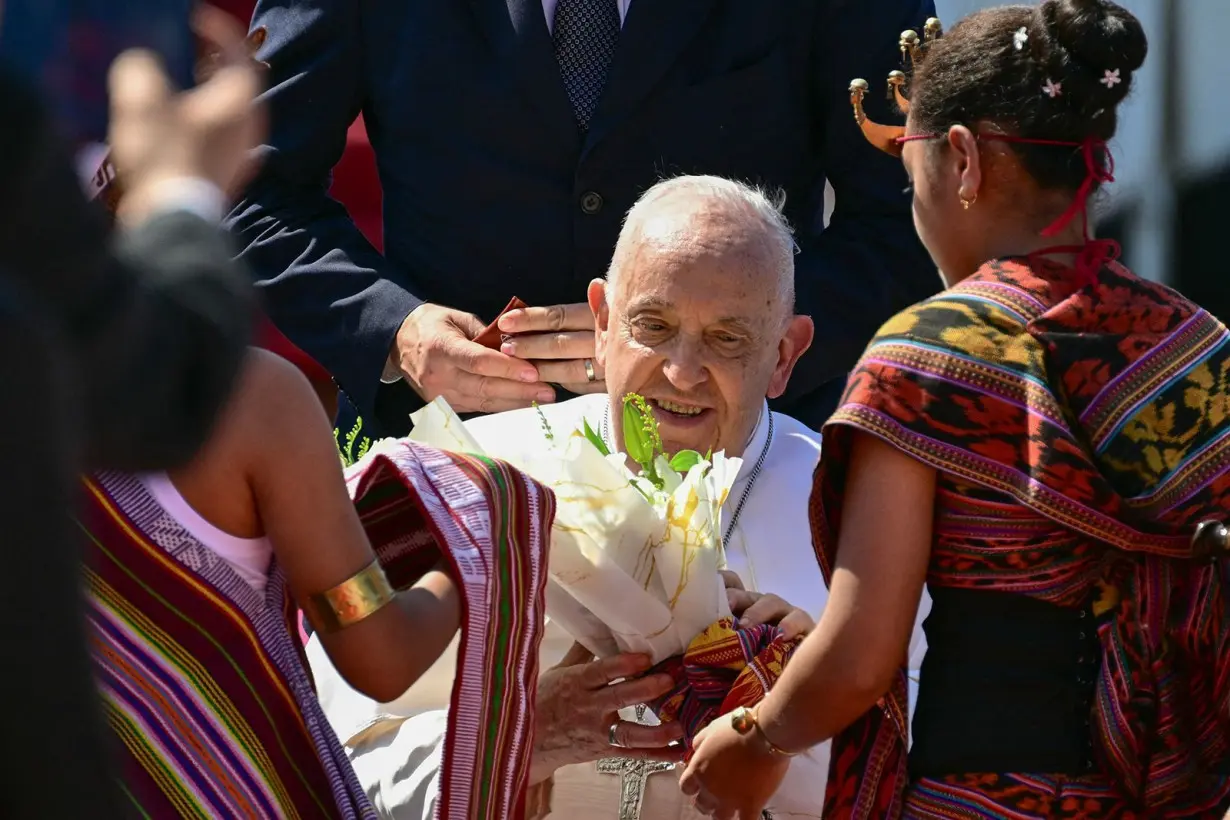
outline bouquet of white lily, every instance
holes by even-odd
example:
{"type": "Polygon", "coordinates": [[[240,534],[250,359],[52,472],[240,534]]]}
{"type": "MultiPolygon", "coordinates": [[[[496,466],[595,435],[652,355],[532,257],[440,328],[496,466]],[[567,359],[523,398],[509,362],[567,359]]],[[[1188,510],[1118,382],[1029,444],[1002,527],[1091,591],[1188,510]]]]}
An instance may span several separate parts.
{"type": "MultiPolygon", "coordinates": [[[[624,454],[611,452],[605,441],[586,423],[582,429],[557,436],[543,417],[543,447],[523,449],[519,455],[500,453],[512,465],[551,488],[558,500],[550,553],[546,613],[579,642],[601,657],[624,651],[647,653],[657,662],[682,653],[697,635],[719,618],[731,615],[718,569],[722,566],[719,512],[738,473],[741,461],[718,453],[705,457],[693,451],[665,455],[652,412],[643,398],[632,393],[623,400],[624,454]],[[641,469],[628,469],[629,459],[641,469]]],[[[445,401],[438,399],[414,415],[413,440],[442,449],[479,454],[486,454],[445,401]]]]}

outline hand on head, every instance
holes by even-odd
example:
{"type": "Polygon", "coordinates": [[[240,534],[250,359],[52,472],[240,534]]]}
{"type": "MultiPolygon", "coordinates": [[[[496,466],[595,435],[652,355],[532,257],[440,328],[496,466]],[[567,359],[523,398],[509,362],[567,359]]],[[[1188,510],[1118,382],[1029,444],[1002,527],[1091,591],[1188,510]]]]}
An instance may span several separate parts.
{"type": "Polygon", "coordinates": [[[120,216],[129,222],[141,219],[154,208],[160,183],[173,178],[200,178],[212,183],[225,192],[234,193],[243,185],[251,171],[250,152],[259,142],[266,126],[260,107],[255,104],[260,82],[244,40],[243,32],[227,14],[209,5],[200,6],[192,21],[200,37],[216,45],[222,56],[212,78],[190,91],[174,90],[164,68],[152,53],[140,50],[126,51],[115,61],[110,72],[111,121],[109,139],[112,160],[126,192],[120,206],[120,216]]]}
{"type": "Polygon", "coordinates": [[[671,745],[683,737],[678,724],[650,726],[620,720],[618,710],[644,704],[668,692],[674,684],[670,676],[661,674],[638,678],[650,668],[650,659],[645,655],[624,654],[598,660],[582,647],[575,645],[561,664],[545,672],[539,679],[536,703],[537,712],[530,782],[540,782],[560,767],[612,757],[633,757],[656,761],[676,762],[682,759],[683,745],[671,745]]]}
{"type": "MultiPolygon", "coordinates": [[[[761,417],[765,398],[782,395],[795,364],[812,340],[812,320],[794,314],[794,240],[777,201],[756,189],[717,177],[678,177],[655,185],[631,208],[621,232],[607,279],[592,282],[587,297],[596,321],[596,356],[605,373],[609,393],[617,400],[631,391],[644,397],[653,410],[666,453],[687,449],[741,456],[761,417]]],[[[622,438],[622,414],[613,414],[612,425],[617,442],[622,438]]]]}
{"type": "MultiPolygon", "coordinates": [[[[797,360],[812,342],[812,320],[792,314],[794,298],[793,239],[777,204],[760,192],[734,182],[710,177],[683,177],[655,185],[630,212],[612,263],[610,280],[590,283],[587,302],[515,309],[498,318],[497,327],[508,337],[497,354],[469,342],[484,328],[476,317],[429,304],[408,316],[397,337],[392,357],[413,387],[427,400],[442,394],[457,411],[497,412],[552,400],[551,383],[574,393],[610,392],[620,398],[630,392],[642,394],[653,407],[667,452],[690,449],[740,455],[761,414],[764,398],[781,395],[797,360]],[[766,277],[776,285],[766,290],[766,277]]],[[[620,416],[611,419],[619,441],[620,416]]]]}
{"type": "Polygon", "coordinates": [[[603,370],[595,360],[594,316],[588,304],[582,303],[527,308],[510,311],[499,318],[498,329],[512,337],[501,346],[502,353],[532,362],[544,382],[556,384],[575,394],[606,392],[603,370]]]}

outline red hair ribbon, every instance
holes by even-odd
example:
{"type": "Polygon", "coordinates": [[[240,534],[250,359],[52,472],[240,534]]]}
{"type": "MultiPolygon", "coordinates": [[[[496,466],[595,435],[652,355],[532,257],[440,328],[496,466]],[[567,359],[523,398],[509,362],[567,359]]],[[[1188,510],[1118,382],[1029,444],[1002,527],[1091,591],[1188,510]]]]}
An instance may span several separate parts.
{"type": "MultiPolygon", "coordinates": [[[[1113,240],[1095,240],[1090,238],[1088,224],[1088,200],[1096,185],[1114,182],[1114,157],[1105,141],[1091,135],[1080,142],[1029,138],[1006,134],[978,133],[976,139],[1022,144],[1080,148],[1085,162],[1086,175],[1065,212],[1040,232],[1043,237],[1057,236],[1078,214],[1082,220],[1083,246],[1059,246],[1041,249],[1030,256],[1072,253],[1077,255],[1075,269],[1082,283],[1092,284],[1101,268],[1118,258],[1121,247],[1113,240]],[[1099,151],[1105,159],[1099,163],[1099,151]]],[[[897,138],[898,145],[913,141],[943,138],[944,134],[919,134],[897,138]]]]}

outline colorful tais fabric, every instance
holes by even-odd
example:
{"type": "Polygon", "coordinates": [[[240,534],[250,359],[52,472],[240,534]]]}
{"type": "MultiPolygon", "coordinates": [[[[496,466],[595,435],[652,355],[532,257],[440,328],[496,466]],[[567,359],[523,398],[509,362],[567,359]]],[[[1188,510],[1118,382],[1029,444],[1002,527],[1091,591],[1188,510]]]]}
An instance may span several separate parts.
{"type": "Polygon", "coordinates": [[[1091,722],[1095,776],[1058,778],[1037,774],[982,774],[906,782],[907,711],[903,675],[883,703],[834,740],[826,818],[1215,817],[1230,804],[1230,782],[1222,774],[1230,749],[1230,603],[1217,564],[1191,559],[1191,537],[1197,523],[1230,515],[1230,334],[1214,317],[1166,287],[1139,279],[1117,263],[1103,268],[1093,283],[1079,285],[1071,270],[1051,260],[994,261],[952,289],[896,316],[881,329],[852,373],[842,405],[825,429],[825,450],[812,498],[812,522],[826,576],[831,579],[849,448],[855,431],[874,435],[938,470],[938,490],[928,585],[1002,590],[1088,611],[1096,624],[1102,655],[1091,722]]]}
{"type": "MultiPolygon", "coordinates": [[[[319,706],[293,626],[296,611],[276,564],[263,597],[169,516],[134,477],[107,472],[85,482],[87,502],[80,520],[87,537],[86,574],[96,673],[112,732],[124,789],[138,814],[149,818],[378,818],[319,706]]],[[[347,473],[347,482],[372,545],[395,588],[409,586],[444,555],[452,562],[464,596],[462,637],[436,817],[442,820],[479,820],[520,816],[525,795],[543,608],[547,540],[555,510],[551,492],[502,464],[399,443],[383,447],[347,473]]]]}
{"type": "Polygon", "coordinates": [[[760,625],[744,629],[737,629],[732,618],[721,618],[692,640],[683,656],[667,659],[652,671],[671,675],[675,682],[674,688],[651,705],[662,723],[678,721],[683,729],[686,746],[690,753],[694,737],[715,718],[741,706],[749,708],[760,702],[780,676],[786,663],[798,645],[798,640],[786,641],[776,626],[760,625]]]}

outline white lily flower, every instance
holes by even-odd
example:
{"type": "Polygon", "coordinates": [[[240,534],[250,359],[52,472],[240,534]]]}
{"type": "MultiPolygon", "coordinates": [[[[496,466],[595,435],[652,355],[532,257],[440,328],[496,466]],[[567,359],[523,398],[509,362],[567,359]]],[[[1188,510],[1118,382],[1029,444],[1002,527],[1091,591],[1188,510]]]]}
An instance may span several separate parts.
{"type": "MultiPolygon", "coordinates": [[[[718,569],[725,565],[721,550],[720,513],[742,461],[716,452],[710,461],[702,460],[682,475],[660,456],[655,462],[662,488],[629,469],[622,453],[604,455],[583,435],[553,433],[544,446],[508,459],[511,464],[553,490],[557,506],[552,535],[546,608],[548,617],[600,657],[622,652],[644,652],[657,662],[682,653],[694,637],[718,618],[731,615],[718,569]]],[[[482,449],[442,398],[415,413],[412,440],[441,449],[482,455],[482,449]]]]}

